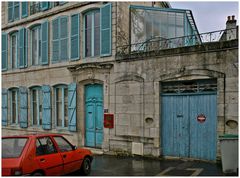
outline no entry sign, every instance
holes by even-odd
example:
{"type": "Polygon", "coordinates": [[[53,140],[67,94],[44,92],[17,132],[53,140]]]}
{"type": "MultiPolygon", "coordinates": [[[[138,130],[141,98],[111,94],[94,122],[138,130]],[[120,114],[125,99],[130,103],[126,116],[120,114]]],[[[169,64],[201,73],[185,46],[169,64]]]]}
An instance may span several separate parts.
{"type": "Polygon", "coordinates": [[[206,120],[206,116],[203,114],[199,114],[197,117],[197,121],[201,123],[204,123],[206,120]]]}

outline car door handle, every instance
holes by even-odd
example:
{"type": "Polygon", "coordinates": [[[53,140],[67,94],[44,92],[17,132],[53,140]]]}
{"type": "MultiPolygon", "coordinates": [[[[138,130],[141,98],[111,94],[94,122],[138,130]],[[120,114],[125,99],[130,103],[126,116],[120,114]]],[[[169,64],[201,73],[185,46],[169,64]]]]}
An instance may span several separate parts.
{"type": "Polygon", "coordinates": [[[67,156],[68,155],[63,155],[63,158],[66,158],[67,156]]]}
{"type": "Polygon", "coordinates": [[[45,159],[40,159],[40,162],[45,162],[45,159]]]}

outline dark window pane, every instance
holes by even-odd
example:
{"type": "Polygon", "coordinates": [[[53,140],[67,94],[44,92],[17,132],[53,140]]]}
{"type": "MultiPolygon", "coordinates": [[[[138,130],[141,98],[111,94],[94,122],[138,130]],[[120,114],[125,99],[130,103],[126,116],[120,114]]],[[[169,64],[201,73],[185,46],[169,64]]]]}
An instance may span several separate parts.
{"type": "Polygon", "coordinates": [[[36,144],[37,153],[39,153],[43,152],[43,154],[52,154],[57,152],[57,151],[51,139],[49,138],[51,137],[42,137],[44,138],[40,138],[38,139],[39,143],[39,145],[37,141],[36,144]]]}
{"type": "Polygon", "coordinates": [[[67,142],[63,137],[54,137],[55,142],[56,141],[59,148],[61,152],[73,151],[71,150],[73,150],[72,145],[67,142]]]}
{"type": "Polygon", "coordinates": [[[94,30],[94,43],[95,41],[94,46],[94,56],[98,56],[100,53],[100,27],[96,27],[94,30]]]}
{"type": "Polygon", "coordinates": [[[92,15],[90,14],[88,15],[86,15],[85,18],[85,29],[93,27],[92,26],[92,15]]]}
{"type": "Polygon", "coordinates": [[[62,126],[62,92],[61,88],[57,88],[56,91],[56,106],[57,112],[56,110],[57,117],[56,115],[57,119],[57,126],[62,126]]]}
{"type": "Polygon", "coordinates": [[[91,29],[87,30],[85,30],[85,56],[87,57],[91,56],[91,29]]]}
{"type": "Polygon", "coordinates": [[[94,17],[94,26],[96,27],[100,26],[100,12],[98,11],[99,12],[95,12],[94,17]]]}
{"type": "Polygon", "coordinates": [[[16,158],[20,156],[26,143],[28,139],[26,138],[3,138],[2,141],[2,158],[16,158]]]}

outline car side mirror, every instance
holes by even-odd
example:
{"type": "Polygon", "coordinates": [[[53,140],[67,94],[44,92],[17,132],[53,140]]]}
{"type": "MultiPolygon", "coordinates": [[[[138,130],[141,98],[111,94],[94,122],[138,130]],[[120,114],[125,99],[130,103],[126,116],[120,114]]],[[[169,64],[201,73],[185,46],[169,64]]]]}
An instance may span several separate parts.
{"type": "Polygon", "coordinates": [[[74,145],[73,148],[73,150],[76,150],[77,148],[78,147],[74,145]]]}

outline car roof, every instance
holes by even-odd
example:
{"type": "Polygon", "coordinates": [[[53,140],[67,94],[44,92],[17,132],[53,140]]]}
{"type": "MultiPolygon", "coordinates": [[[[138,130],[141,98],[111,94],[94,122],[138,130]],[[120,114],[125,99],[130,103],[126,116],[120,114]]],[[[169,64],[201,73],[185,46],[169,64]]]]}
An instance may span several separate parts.
{"type": "Polygon", "coordinates": [[[34,137],[38,137],[53,136],[63,136],[60,134],[41,134],[37,133],[35,134],[31,133],[31,134],[15,135],[7,136],[2,136],[2,138],[25,138],[28,137],[26,138],[34,137]]]}

